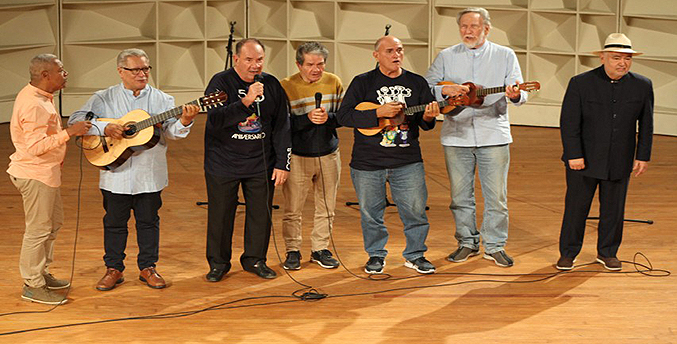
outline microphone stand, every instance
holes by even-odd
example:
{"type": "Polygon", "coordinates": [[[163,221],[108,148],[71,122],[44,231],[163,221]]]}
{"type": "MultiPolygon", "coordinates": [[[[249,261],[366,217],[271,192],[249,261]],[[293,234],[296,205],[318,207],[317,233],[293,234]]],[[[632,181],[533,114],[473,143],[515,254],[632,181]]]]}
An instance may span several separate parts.
{"type": "Polygon", "coordinates": [[[236,21],[232,21],[229,23],[230,27],[230,32],[228,41],[226,49],[227,55],[226,54],[225,65],[224,70],[226,70],[233,66],[233,51],[232,47],[233,43],[234,27],[236,23],[236,21]]]}

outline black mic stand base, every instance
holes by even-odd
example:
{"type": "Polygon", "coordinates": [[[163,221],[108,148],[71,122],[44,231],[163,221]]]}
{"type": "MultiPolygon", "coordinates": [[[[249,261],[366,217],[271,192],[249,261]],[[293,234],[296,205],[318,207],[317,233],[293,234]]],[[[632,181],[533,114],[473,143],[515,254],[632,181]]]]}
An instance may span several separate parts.
{"type": "MultiPolygon", "coordinates": [[[[650,225],[654,223],[654,221],[652,220],[631,219],[625,219],[624,217],[623,221],[626,222],[632,222],[639,223],[650,224],[650,225]]],[[[597,217],[587,217],[587,219],[592,220],[598,220],[601,218],[597,217]]]]}
{"type": "MultiPolygon", "coordinates": [[[[196,204],[197,206],[208,205],[209,203],[210,202],[201,201],[197,201],[196,204]]],[[[278,209],[280,208],[279,205],[277,205],[273,204],[272,207],[274,209],[278,209]]],[[[242,205],[246,205],[247,204],[239,201],[237,203],[238,206],[242,205]]]]}

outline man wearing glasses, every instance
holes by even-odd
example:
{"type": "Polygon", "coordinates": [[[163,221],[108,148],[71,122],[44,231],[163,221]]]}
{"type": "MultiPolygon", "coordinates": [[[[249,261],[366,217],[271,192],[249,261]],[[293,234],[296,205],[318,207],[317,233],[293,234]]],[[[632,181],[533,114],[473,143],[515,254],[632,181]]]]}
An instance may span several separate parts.
{"type": "MultiPolygon", "coordinates": [[[[166,155],[166,139],[180,139],[186,137],[199,110],[196,105],[184,105],[180,119],[172,118],[162,123],[162,134],[158,143],[150,149],[137,152],[121,165],[112,170],[101,170],[99,187],[103,195],[103,202],[106,213],[103,219],[106,273],[96,285],[97,289],[103,291],[111,290],[124,281],[123,275],[125,252],[128,233],[127,223],[130,217],[130,211],[134,210],[139,251],[137,258],[137,264],[140,271],[139,279],[152,288],[160,289],[166,287],[165,281],[155,270],[159,249],[159,220],[158,211],[162,204],[160,192],[168,185],[168,177],[166,155]]],[[[151,70],[147,54],[142,49],[126,49],[117,56],[117,71],[122,81],[121,83],[95,93],[82,108],[71,115],[69,124],[85,120],[90,111],[96,116],[92,120],[93,127],[88,134],[122,139],[125,128],[117,124],[95,120],[99,118],[121,118],[132,110],[141,109],[150,114],[159,114],[175,107],[173,97],[147,84],[151,70]]]]}

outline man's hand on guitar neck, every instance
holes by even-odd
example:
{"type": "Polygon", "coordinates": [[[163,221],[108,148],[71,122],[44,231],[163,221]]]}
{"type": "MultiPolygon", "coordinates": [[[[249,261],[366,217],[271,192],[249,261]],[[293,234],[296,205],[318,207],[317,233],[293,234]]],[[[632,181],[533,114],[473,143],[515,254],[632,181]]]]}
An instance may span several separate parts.
{"type": "Polygon", "coordinates": [[[469,87],[465,85],[455,84],[449,84],[451,85],[444,85],[441,92],[443,96],[450,98],[451,98],[455,97],[459,95],[465,95],[469,93],[470,92],[470,88],[469,87]]]}
{"type": "Polygon", "coordinates": [[[426,122],[433,122],[440,113],[440,111],[439,104],[434,101],[426,105],[425,111],[423,115],[423,120],[426,122]]]}
{"type": "Polygon", "coordinates": [[[505,89],[505,94],[511,101],[515,103],[519,102],[521,95],[519,85],[518,81],[517,83],[516,81],[514,85],[507,85],[505,89]]]}
{"type": "Polygon", "coordinates": [[[181,123],[183,126],[187,126],[191,124],[194,118],[195,118],[199,111],[199,107],[197,105],[191,104],[187,104],[182,106],[182,114],[180,118],[181,123]]]}
{"type": "Polygon", "coordinates": [[[378,118],[391,118],[396,116],[403,108],[404,107],[402,103],[398,102],[390,102],[392,103],[387,103],[382,105],[376,109],[376,114],[378,118]]]}

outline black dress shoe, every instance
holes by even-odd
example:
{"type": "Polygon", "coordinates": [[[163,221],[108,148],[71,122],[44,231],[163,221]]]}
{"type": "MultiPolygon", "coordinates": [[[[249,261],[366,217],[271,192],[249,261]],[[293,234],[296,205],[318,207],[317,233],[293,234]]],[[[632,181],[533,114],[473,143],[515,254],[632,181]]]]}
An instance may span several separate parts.
{"type": "Polygon", "coordinates": [[[266,279],[272,279],[277,277],[275,271],[269,268],[264,261],[258,261],[254,266],[244,269],[247,271],[254,273],[260,277],[266,279]]]}
{"type": "Polygon", "coordinates": [[[206,276],[207,281],[214,282],[219,282],[223,277],[226,273],[226,271],[224,270],[214,268],[210,270],[210,271],[206,276]]]}

